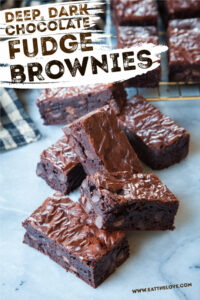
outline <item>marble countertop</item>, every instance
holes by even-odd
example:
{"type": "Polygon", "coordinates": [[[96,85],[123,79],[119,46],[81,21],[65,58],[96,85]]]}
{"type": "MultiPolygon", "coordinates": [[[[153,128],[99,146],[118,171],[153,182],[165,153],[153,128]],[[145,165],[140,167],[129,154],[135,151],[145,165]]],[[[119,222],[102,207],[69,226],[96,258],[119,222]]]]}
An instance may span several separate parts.
{"type": "MultiPolygon", "coordinates": [[[[0,154],[0,300],[64,300],[68,299],[79,300],[129,299],[144,300],[148,299],[169,300],[176,300],[181,299],[196,300],[200,299],[200,155],[200,101],[176,101],[155,103],[162,111],[170,116],[191,133],[191,144],[189,156],[181,163],[156,173],[180,200],[180,207],[175,222],[176,230],[171,232],[145,232],[129,233],[128,237],[131,249],[130,258],[96,290],[92,288],[72,274],[67,272],[44,255],[22,243],[24,231],[20,223],[28,216],[42,203],[45,198],[53,192],[42,179],[36,176],[35,170],[41,151],[56,141],[62,135],[61,126],[43,126],[35,102],[37,91],[19,91],[28,113],[36,123],[42,134],[42,138],[38,142],[10,151],[0,154]],[[132,289],[136,289],[169,285],[182,283],[193,283],[190,287],[132,294],[132,289]]],[[[72,194],[72,200],[78,199],[78,191],[72,194]]]]}

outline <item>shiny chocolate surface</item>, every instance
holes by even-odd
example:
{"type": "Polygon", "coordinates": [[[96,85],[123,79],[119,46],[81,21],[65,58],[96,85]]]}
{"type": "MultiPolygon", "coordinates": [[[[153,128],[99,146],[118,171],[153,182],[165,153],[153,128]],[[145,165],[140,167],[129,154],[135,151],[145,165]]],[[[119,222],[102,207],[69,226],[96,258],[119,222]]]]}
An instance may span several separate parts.
{"type": "Polygon", "coordinates": [[[168,27],[169,35],[169,48],[170,50],[169,55],[169,59],[170,63],[175,63],[182,64],[182,63],[191,65],[198,64],[200,69],[200,18],[192,18],[194,19],[177,20],[173,20],[169,22],[169,29],[168,27]]]}
{"type": "Polygon", "coordinates": [[[78,86],[62,88],[55,88],[49,89],[51,88],[45,89],[43,89],[40,94],[37,101],[38,103],[40,102],[49,101],[57,99],[61,100],[65,100],[65,99],[79,96],[83,97],[83,95],[87,95],[91,93],[97,93],[102,91],[112,86],[112,84],[90,84],[92,85],[78,86]]]}
{"type": "Polygon", "coordinates": [[[144,98],[138,95],[129,100],[129,102],[124,106],[123,110],[119,116],[119,120],[125,128],[136,134],[137,136],[143,140],[143,142],[149,146],[160,149],[173,143],[180,137],[184,134],[188,134],[185,129],[181,127],[170,118],[162,113],[162,112],[153,105],[145,100],[144,98]]]}
{"type": "Polygon", "coordinates": [[[172,14],[184,9],[184,10],[199,9],[200,11],[200,1],[198,0],[165,0],[167,3],[167,7],[170,14],[172,14]]]}
{"type": "Polygon", "coordinates": [[[129,47],[137,45],[141,43],[151,43],[157,45],[158,43],[158,35],[157,30],[155,26],[143,26],[145,27],[139,26],[119,26],[118,29],[117,40],[118,38],[118,47],[122,48],[127,47],[129,47]]]}
{"type": "Polygon", "coordinates": [[[64,136],[60,139],[54,144],[49,147],[41,153],[41,159],[49,162],[59,169],[66,172],[71,169],[76,165],[80,162],[79,161],[76,154],[75,153],[67,143],[67,140],[65,136],[64,136]]]}
{"type": "Polygon", "coordinates": [[[167,187],[167,186],[163,184],[155,174],[144,174],[140,173],[138,174],[134,174],[130,177],[126,179],[119,179],[109,174],[105,174],[98,172],[93,176],[92,180],[96,185],[100,189],[107,190],[115,194],[119,202],[125,202],[131,200],[131,199],[155,201],[157,200],[166,202],[173,201],[177,201],[176,197],[172,193],[167,187]]]}
{"type": "Polygon", "coordinates": [[[47,198],[41,206],[33,212],[33,213],[25,222],[30,224],[34,228],[50,239],[53,240],[68,251],[78,256],[82,260],[88,261],[89,260],[98,260],[109,251],[113,249],[117,243],[121,241],[125,237],[125,233],[121,231],[108,232],[103,230],[99,230],[95,225],[93,225],[87,215],[78,203],[71,201],[68,197],[64,196],[60,193],[56,193],[51,197],[47,198]]]}
{"type": "Polygon", "coordinates": [[[157,16],[158,12],[157,11],[156,5],[154,0],[114,0],[113,3],[117,16],[118,17],[124,19],[136,19],[136,18],[152,16],[157,16]]]}
{"type": "MultiPolygon", "coordinates": [[[[64,132],[68,135],[73,135],[75,138],[75,143],[80,143],[84,144],[83,149],[84,147],[84,157],[86,155],[86,160],[97,161],[96,165],[95,170],[103,170],[109,172],[113,172],[126,171],[131,173],[135,173],[142,172],[143,168],[136,154],[123,131],[120,127],[120,125],[114,113],[110,110],[108,106],[105,106],[104,108],[96,110],[89,114],[83,117],[71,124],[63,128],[64,132]]],[[[86,170],[86,172],[90,174],[94,172],[94,170],[86,170]]],[[[76,145],[73,150],[76,151],[76,145]]],[[[82,157],[83,161],[85,158],[82,157]]]]}

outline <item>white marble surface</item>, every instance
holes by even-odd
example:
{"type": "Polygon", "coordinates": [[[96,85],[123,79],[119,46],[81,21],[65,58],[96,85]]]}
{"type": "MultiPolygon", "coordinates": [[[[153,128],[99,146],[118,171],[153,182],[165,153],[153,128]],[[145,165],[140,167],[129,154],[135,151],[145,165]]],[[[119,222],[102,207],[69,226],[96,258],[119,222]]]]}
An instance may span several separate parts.
{"type": "MultiPolygon", "coordinates": [[[[54,142],[61,136],[61,126],[49,127],[43,126],[35,104],[34,97],[30,97],[29,92],[24,92],[23,97],[27,111],[35,121],[43,136],[40,141],[5,153],[0,153],[0,296],[0,300],[64,300],[68,299],[79,300],[134,299],[138,300],[142,299],[175,300],[181,299],[200,300],[200,101],[160,102],[155,104],[162,110],[177,121],[191,132],[191,144],[189,156],[181,163],[162,171],[156,172],[164,183],[174,192],[181,202],[175,224],[177,229],[173,232],[133,233],[128,234],[131,250],[130,258],[96,290],[93,289],[72,274],[67,272],[47,257],[26,245],[22,244],[24,230],[20,224],[34,209],[38,207],[45,198],[53,192],[44,181],[36,176],[35,169],[41,151],[54,142]],[[136,294],[132,294],[132,289],[177,284],[186,282],[192,282],[192,287],[177,289],[136,294]]],[[[78,194],[74,192],[73,199],[77,198],[78,194]]]]}

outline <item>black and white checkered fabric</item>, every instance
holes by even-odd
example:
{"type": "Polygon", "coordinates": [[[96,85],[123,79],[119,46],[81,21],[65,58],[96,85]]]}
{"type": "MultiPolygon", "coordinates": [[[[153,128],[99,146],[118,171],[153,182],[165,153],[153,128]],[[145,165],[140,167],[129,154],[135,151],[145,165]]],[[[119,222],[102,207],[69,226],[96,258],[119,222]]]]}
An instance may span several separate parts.
{"type": "Polygon", "coordinates": [[[25,112],[20,101],[19,100],[14,90],[5,88],[0,88],[0,151],[8,150],[36,141],[40,138],[40,132],[36,129],[35,125],[28,115],[25,112]]]}

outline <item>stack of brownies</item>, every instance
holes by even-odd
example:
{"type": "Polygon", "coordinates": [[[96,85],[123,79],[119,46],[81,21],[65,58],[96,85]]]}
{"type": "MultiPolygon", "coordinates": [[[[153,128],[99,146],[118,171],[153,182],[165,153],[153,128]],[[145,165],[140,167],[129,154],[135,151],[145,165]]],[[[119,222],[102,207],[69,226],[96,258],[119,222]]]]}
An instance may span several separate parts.
{"type": "MultiPolygon", "coordinates": [[[[129,0],[111,0],[111,7],[113,20],[117,33],[117,45],[119,48],[130,47],[143,43],[151,43],[157,45],[158,43],[158,33],[157,29],[158,21],[158,9],[159,9],[166,28],[168,27],[167,33],[168,37],[169,55],[169,81],[182,82],[200,82],[200,0],[156,0],[129,0]]],[[[155,87],[159,85],[161,74],[161,68],[159,67],[146,74],[137,76],[126,81],[126,86],[139,87],[155,87]]]]}
{"type": "Polygon", "coordinates": [[[169,57],[169,81],[182,82],[200,82],[200,0],[166,0],[160,1],[158,0],[158,6],[159,6],[162,18],[166,27],[168,27],[167,33],[168,35],[169,57]]]}
{"type": "Polygon", "coordinates": [[[186,157],[189,146],[189,133],[147,101],[139,95],[127,100],[123,84],[115,84],[48,90],[43,90],[37,102],[46,124],[63,123],[68,124],[63,127],[64,135],[53,145],[42,152],[40,161],[37,167],[37,175],[43,178],[57,193],[50,197],[24,221],[23,225],[26,230],[24,242],[45,254],[67,270],[75,274],[93,287],[97,287],[126,260],[129,255],[129,247],[125,231],[148,230],[174,230],[174,218],[177,212],[179,202],[170,190],[153,174],[146,174],[139,159],[153,169],[160,169],[168,167],[186,157]],[[80,186],[80,198],[78,202],[74,202],[65,195],[80,186]]]}
{"type": "MultiPolygon", "coordinates": [[[[188,155],[190,134],[138,94],[127,100],[125,87],[158,87],[161,75],[161,68],[159,67],[152,71],[132,78],[123,83],[107,84],[99,84],[68,88],[44,89],[36,102],[45,125],[66,124],[63,128],[64,133],[58,141],[42,152],[37,167],[37,175],[44,179],[57,193],[50,197],[22,223],[26,230],[24,242],[44,253],[67,270],[75,274],[93,287],[97,287],[129,257],[129,247],[125,232],[141,230],[173,230],[179,201],[154,173],[145,174],[141,161],[153,169],[160,170],[179,162],[188,155]],[[74,203],[67,195],[80,186],[80,200],[74,203]]],[[[131,47],[143,43],[150,43],[158,45],[158,7],[168,30],[169,52],[169,79],[176,81],[200,81],[200,0],[164,0],[160,1],[148,0],[111,0],[111,7],[113,20],[117,33],[117,48],[131,47]]]]}
{"type": "MultiPolygon", "coordinates": [[[[159,42],[157,26],[158,24],[158,11],[155,0],[111,0],[111,7],[113,22],[115,26],[117,33],[117,47],[120,48],[131,47],[145,43],[151,43],[157,46],[159,42]]],[[[155,69],[145,74],[141,75],[128,79],[124,84],[128,87],[157,87],[161,78],[161,68],[160,66],[155,69]]],[[[160,58],[158,58],[158,62],[160,62],[160,58]]]]}

